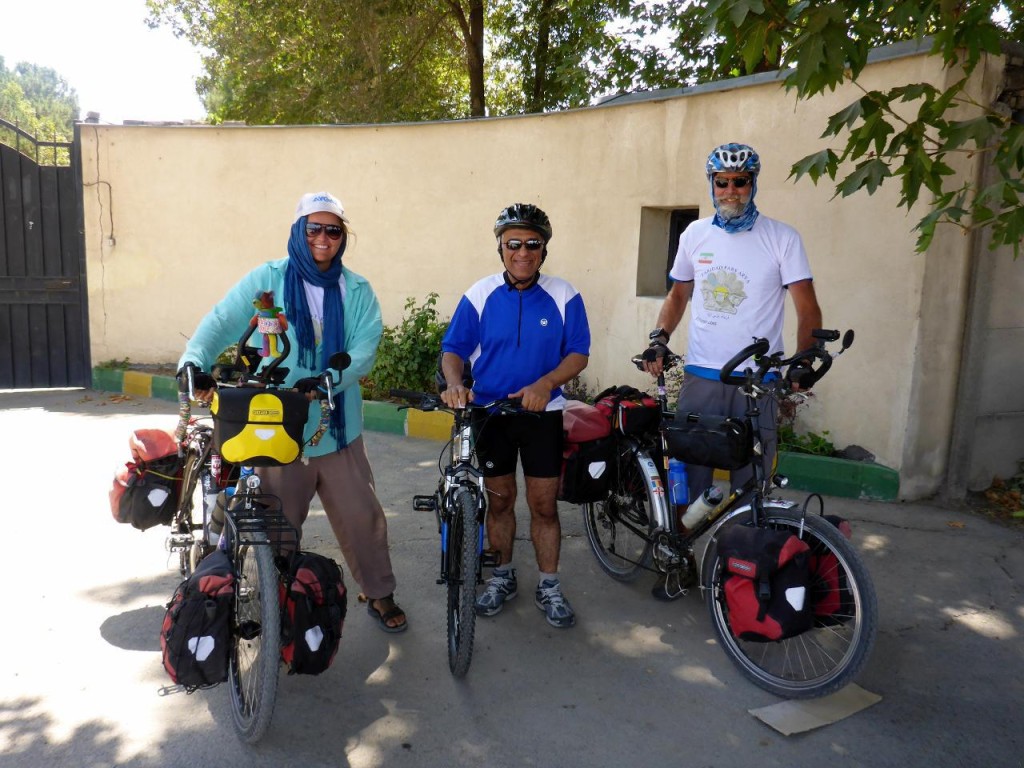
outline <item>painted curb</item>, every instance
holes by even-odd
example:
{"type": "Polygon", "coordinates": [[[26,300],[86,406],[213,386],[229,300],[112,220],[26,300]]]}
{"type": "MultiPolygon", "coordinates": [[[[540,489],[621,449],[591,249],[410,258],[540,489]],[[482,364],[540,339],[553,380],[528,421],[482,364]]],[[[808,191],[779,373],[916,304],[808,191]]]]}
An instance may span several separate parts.
{"type": "MultiPolygon", "coordinates": [[[[898,499],[899,475],[896,470],[877,464],[798,453],[779,452],[778,471],[789,479],[789,488],[839,497],[867,500],[894,501],[898,499]]],[[[411,409],[399,410],[399,406],[392,403],[368,401],[363,404],[364,429],[438,441],[447,441],[451,434],[452,416],[441,412],[426,413],[411,409]]],[[[177,402],[177,383],[174,377],[157,375],[128,370],[92,368],[92,387],[99,391],[117,392],[177,402]]],[[[715,478],[727,478],[727,474],[716,470],[715,478]]]]}
{"type": "Polygon", "coordinates": [[[451,414],[443,412],[425,412],[412,409],[408,409],[406,436],[441,441],[447,441],[452,435],[453,418],[451,414]]]}
{"type": "Polygon", "coordinates": [[[896,470],[882,465],[866,462],[860,462],[837,458],[787,452],[779,452],[778,472],[789,479],[789,488],[816,492],[832,496],[865,500],[894,501],[898,499],[899,487],[899,475],[896,470]]]}

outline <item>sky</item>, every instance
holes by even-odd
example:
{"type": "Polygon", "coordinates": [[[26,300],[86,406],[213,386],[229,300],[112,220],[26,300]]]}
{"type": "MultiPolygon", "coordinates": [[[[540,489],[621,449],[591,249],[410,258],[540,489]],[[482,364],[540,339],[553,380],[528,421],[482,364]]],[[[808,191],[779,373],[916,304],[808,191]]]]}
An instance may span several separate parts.
{"type": "Polygon", "coordinates": [[[186,41],[177,39],[166,26],[152,31],[146,24],[147,13],[145,0],[48,0],[44,3],[3,0],[0,12],[0,53],[8,70],[23,61],[53,69],[77,92],[81,119],[85,119],[88,112],[99,112],[101,123],[120,124],[125,120],[162,121],[202,120],[206,114],[193,84],[202,71],[199,52],[186,41]]]}

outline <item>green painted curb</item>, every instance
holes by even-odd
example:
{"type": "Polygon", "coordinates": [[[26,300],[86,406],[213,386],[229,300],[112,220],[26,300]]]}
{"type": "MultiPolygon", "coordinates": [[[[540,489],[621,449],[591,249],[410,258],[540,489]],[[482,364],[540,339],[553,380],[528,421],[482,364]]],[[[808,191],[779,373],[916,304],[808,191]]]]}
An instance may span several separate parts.
{"type": "Polygon", "coordinates": [[[168,400],[174,402],[178,402],[178,386],[177,381],[174,377],[154,375],[152,378],[152,397],[164,400],[168,400]]]}
{"type": "Polygon", "coordinates": [[[363,401],[363,413],[364,429],[403,435],[406,433],[406,410],[399,411],[396,404],[371,401],[363,401]]]}
{"type": "Polygon", "coordinates": [[[122,392],[123,388],[123,383],[124,371],[120,369],[98,368],[92,368],[92,387],[99,391],[122,392]]]}
{"type": "Polygon", "coordinates": [[[898,500],[899,476],[897,470],[877,464],[822,456],[779,451],[777,472],[789,478],[789,488],[810,491],[839,497],[868,500],[893,501],[898,500]]]}

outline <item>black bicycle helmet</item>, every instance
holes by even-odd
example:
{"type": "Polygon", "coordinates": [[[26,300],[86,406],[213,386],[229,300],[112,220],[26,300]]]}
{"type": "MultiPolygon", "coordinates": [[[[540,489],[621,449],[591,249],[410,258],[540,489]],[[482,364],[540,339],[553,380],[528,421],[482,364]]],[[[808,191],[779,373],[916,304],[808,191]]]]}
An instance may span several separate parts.
{"type": "Polygon", "coordinates": [[[503,232],[512,228],[525,228],[536,232],[542,236],[546,242],[552,238],[552,229],[550,221],[545,212],[532,204],[516,203],[507,207],[500,212],[494,226],[494,235],[499,238],[503,232]]]}

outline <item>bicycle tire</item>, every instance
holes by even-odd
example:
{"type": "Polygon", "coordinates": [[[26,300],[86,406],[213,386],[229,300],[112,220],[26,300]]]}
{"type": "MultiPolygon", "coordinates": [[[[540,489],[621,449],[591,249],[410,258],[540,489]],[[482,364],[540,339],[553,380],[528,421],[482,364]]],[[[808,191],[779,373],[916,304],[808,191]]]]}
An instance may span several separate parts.
{"type": "Polygon", "coordinates": [[[620,462],[611,489],[606,497],[599,501],[582,504],[587,539],[601,569],[612,578],[622,582],[633,582],[642,572],[650,570],[653,546],[651,538],[655,525],[651,515],[653,507],[652,486],[647,481],[638,454],[632,453],[624,463],[620,462]]]}
{"type": "Polygon", "coordinates": [[[240,741],[251,744],[257,742],[265,733],[270,723],[276,701],[280,653],[279,575],[266,533],[249,534],[250,541],[239,544],[235,553],[236,582],[236,608],[229,665],[229,684],[233,724],[240,741]]]}
{"type": "Polygon", "coordinates": [[[477,496],[468,488],[460,488],[455,497],[455,508],[449,528],[449,554],[451,561],[447,584],[447,600],[448,614],[447,621],[449,665],[452,675],[458,678],[464,677],[468,671],[472,658],[476,616],[475,611],[476,585],[480,559],[480,524],[477,514],[477,496]]]}
{"type": "Polygon", "coordinates": [[[179,550],[179,571],[183,579],[190,577],[207,550],[202,546],[203,542],[196,535],[202,536],[202,521],[197,524],[195,520],[195,513],[198,509],[201,515],[204,505],[204,497],[202,487],[202,476],[204,469],[195,451],[190,449],[187,453],[182,475],[179,509],[175,517],[176,530],[181,533],[188,533],[194,538],[189,547],[179,550]]]}
{"type": "MultiPolygon", "coordinates": [[[[721,582],[722,565],[713,541],[709,544],[703,569],[706,601],[717,638],[726,654],[745,677],[758,686],[779,696],[792,699],[816,698],[835,692],[854,680],[868,660],[877,635],[878,611],[875,590],[867,569],[858,553],[837,528],[822,517],[814,516],[803,517],[801,511],[786,502],[765,502],[765,513],[768,525],[780,529],[788,528],[799,534],[803,524],[803,538],[817,555],[832,554],[841,573],[835,581],[838,604],[853,606],[848,615],[819,617],[811,629],[797,636],[774,642],[753,642],[735,639],[729,626],[728,612],[721,582]]],[[[816,604],[825,594],[825,582],[819,579],[811,586],[811,598],[816,604]]]]}

